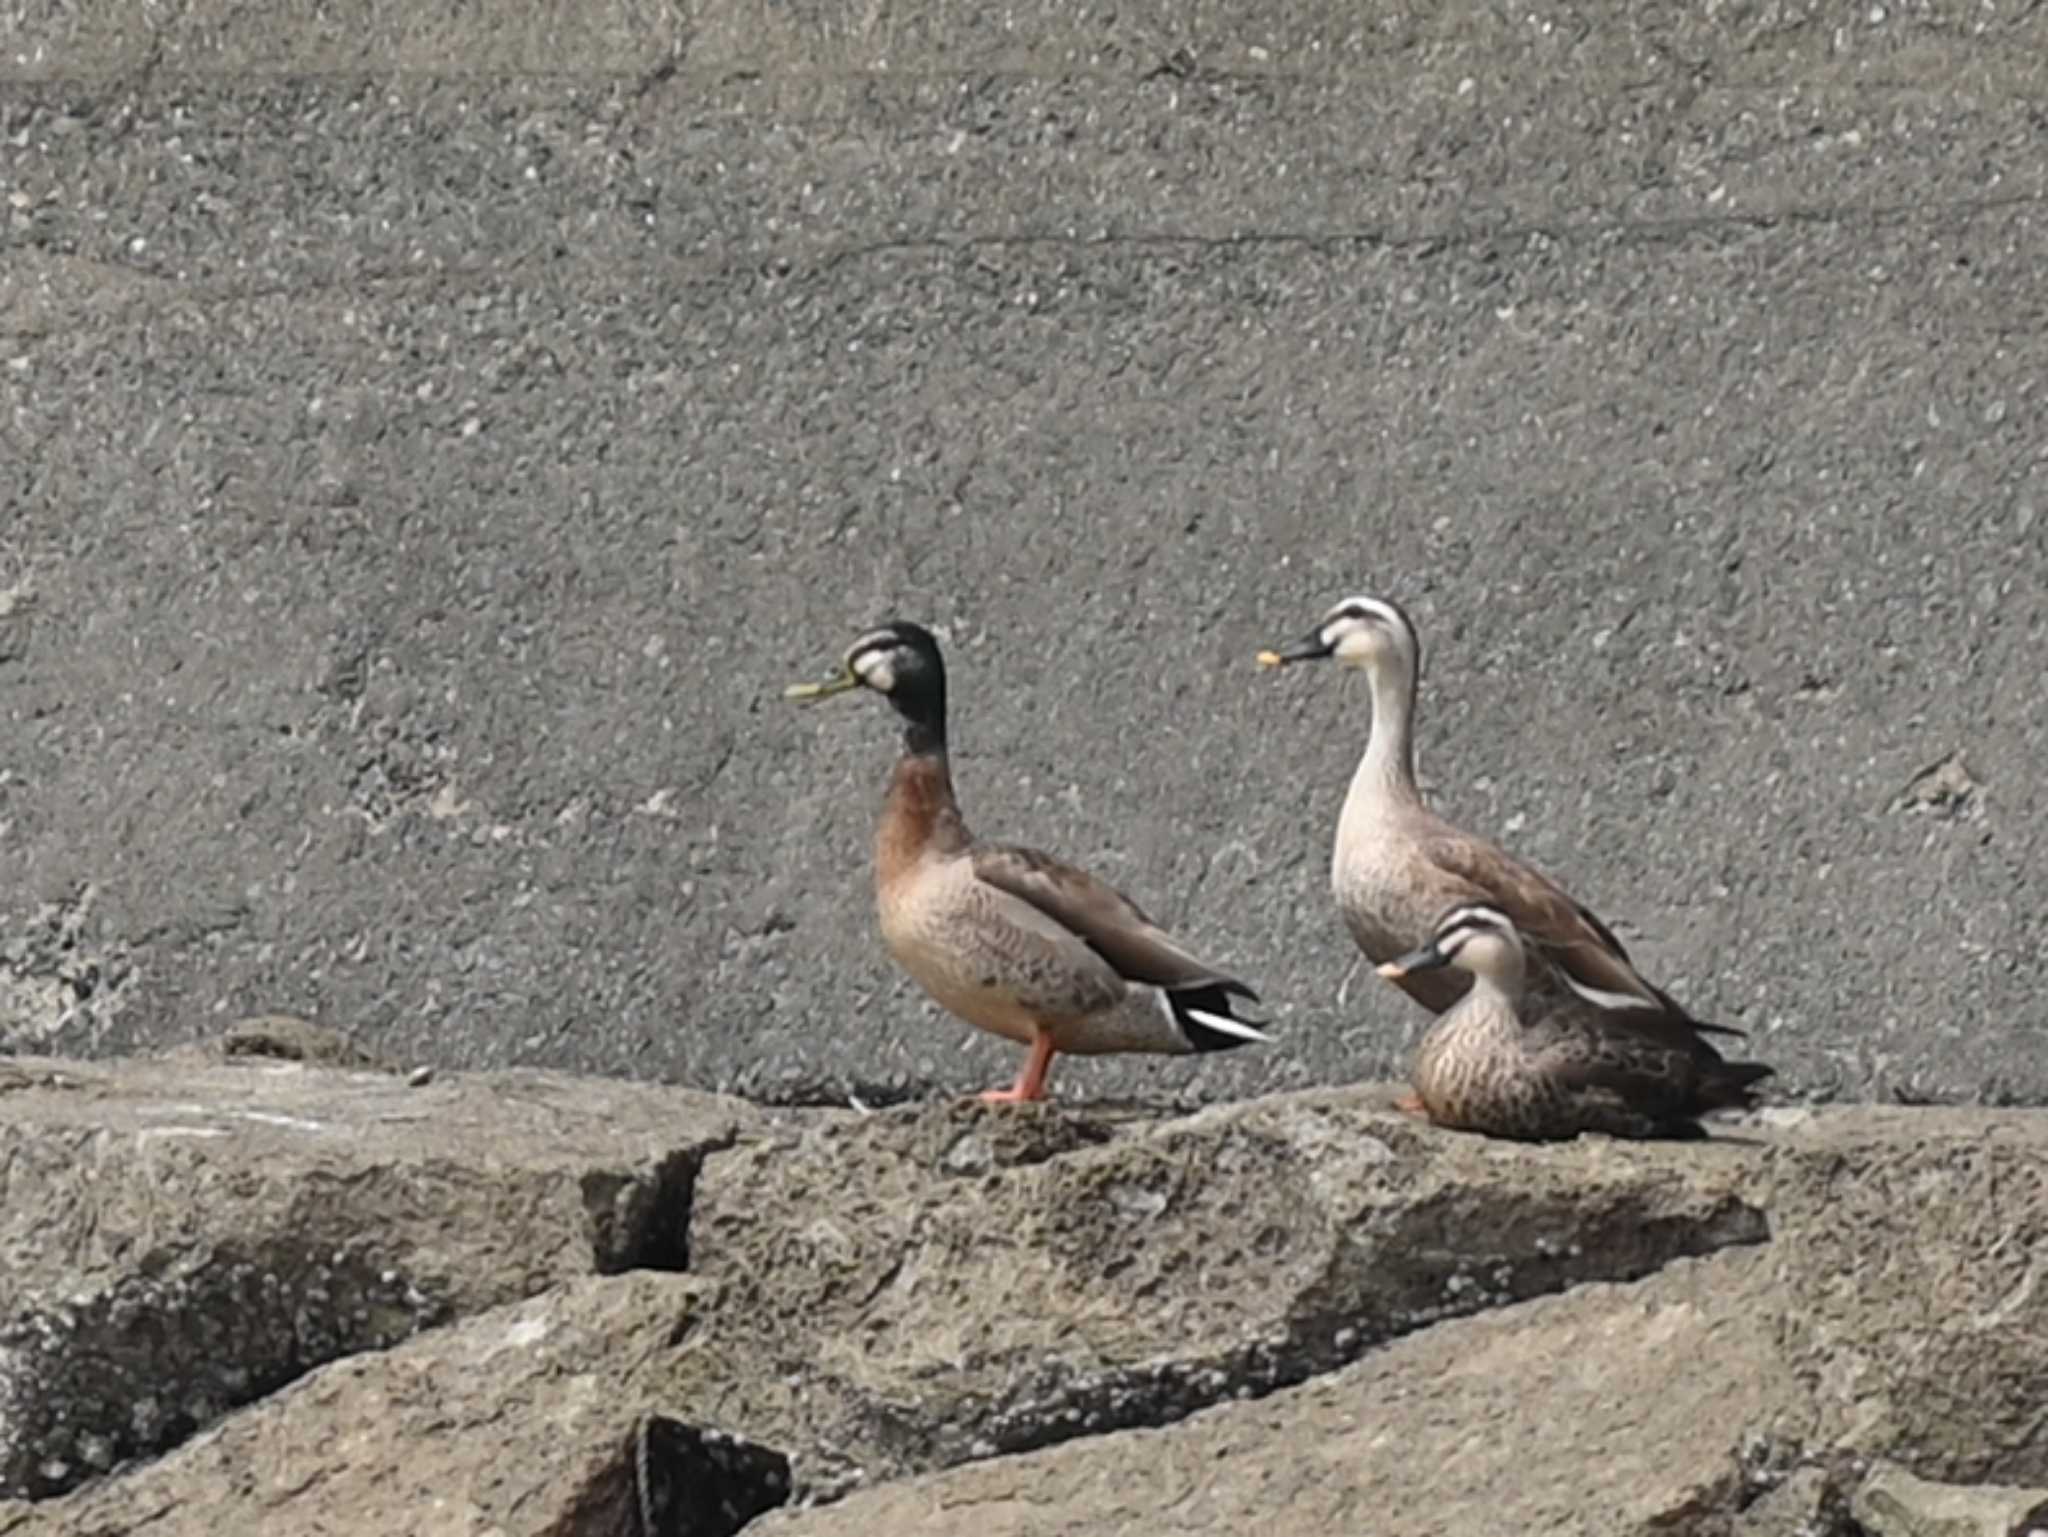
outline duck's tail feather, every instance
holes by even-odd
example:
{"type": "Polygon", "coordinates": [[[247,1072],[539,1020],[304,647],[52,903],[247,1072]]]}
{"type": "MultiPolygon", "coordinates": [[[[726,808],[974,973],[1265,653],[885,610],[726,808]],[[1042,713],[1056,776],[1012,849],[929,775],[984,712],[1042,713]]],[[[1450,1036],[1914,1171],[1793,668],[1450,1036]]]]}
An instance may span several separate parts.
{"type": "Polygon", "coordinates": [[[1722,1109],[1754,1109],[1758,1103],[1756,1086],[1765,1079],[1774,1076],[1774,1069],[1761,1062],[1715,1062],[1700,1083],[1699,1096],[1703,1110],[1722,1109]]]}
{"type": "Polygon", "coordinates": [[[1266,1022],[1241,1019],[1233,1013],[1232,996],[1258,1002],[1256,993],[1246,985],[1229,978],[1218,981],[1162,990],[1161,998],[1177,1029],[1195,1052],[1228,1050],[1254,1043],[1269,1043],[1273,1038],[1258,1026],[1266,1022]]]}
{"type": "Polygon", "coordinates": [[[1699,1019],[1663,989],[1651,985],[1651,990],[1662,1003],[1668,1011],[1691,1027],[1696,1033],[1722,1035],[1733,1038],[1747,1039],[1749,1033],[1740,1027],[1699,1019]]]}

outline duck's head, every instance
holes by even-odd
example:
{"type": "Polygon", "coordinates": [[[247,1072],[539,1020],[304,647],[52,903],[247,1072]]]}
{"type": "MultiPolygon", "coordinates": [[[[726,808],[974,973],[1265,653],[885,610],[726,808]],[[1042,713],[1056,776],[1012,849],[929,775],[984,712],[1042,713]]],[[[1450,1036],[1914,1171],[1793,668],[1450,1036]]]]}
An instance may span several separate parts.
{"type": "Polygon", "coordinates": [[[1301,662],[1334,660],[1341,665],[1374,671],[1392,663],[1412,677],[1419,671],[1420,647],[1415,627],[1403,610],[1391,600],[1368,596],[1353,596],[1334,604],[1311,633],[1287,649],[1261,651],[1257,659],[1263,667],[1278,668],[1301,662]]]}
{"type": "Polygon", "coordinates": [[[824,682],[792,685],[785,690],[786,698],[815,701],[863,686],[884,695],[902,716],[913,724],[943,733],[946,708],[946,681],[943,657],[937,639],[923,626],[907,621],[891,621],[862,634],[846,651],[838,673],[824,682]]]}
{"type": "Polygon", "coordinates": [[[1499,909],[1481,904],[1460,904],[1441,915],[1427,944],[1377,967],[1378,974],[1393,981],[1415,973],[1453,966],[1466,972],[1504,982],[1520,974],[1524,957],[1520,937],[1511,919],[1499,909]]]}

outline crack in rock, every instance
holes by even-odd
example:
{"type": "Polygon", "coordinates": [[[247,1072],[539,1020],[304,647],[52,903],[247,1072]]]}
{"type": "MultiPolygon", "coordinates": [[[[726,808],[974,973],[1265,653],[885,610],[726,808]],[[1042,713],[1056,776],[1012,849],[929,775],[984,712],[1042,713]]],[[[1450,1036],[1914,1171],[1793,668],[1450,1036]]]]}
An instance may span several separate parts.
{"type": "Polygon", "coordinates": [[[331,1072],[265,1056],[254,1066],[201,1051],[124,1070],[80,1067],[61,1080],[29,1073],[10,1089],[0,1145],[7,1200],[0,1204],[0,1496],[49,1500],[136,1458],[159,1455],[317,1368],[590,1275],[685,1269],[695,1184],[707,1153],[732,1144],[750,1111],[686,1091],[606,1086],[547,1075],[509,1074],[414,1088],[384,1072],[331,1072]]]}
{"type": "Polygon", "coordinates": [[[676,1151],[661,1159],[651,1170],[627,1171],[612,1169],[593,1170],[583,1176],[581,1187],[591,1228],[593,1262],[596,1274],[609,1275],[639,1268],[683,1273],[690,1268],[689,1233],[696,1181],[706,1159],[733,1144],[727,1138],[706,1146],[676,1151]]]}
{"type": "Polygon", "coordinates": [[[778,1451],[719,1431],[704,1429],[655,1415],[644,1421],[634,1439],[631,1459],[639,1537],[732,1537],[758,1516],[787,1502],[792,1485],[790,1458],[778,1451]]]}
{"type": "Polygon", "coordinates": [[[792,1485],[790,1458],[782,1451],[743,1437],[659,1413],[642,1417],[591,1478],[568,1494],[561,1508],[542,1530],[550,1537],[733,1537],[758,1517],[787,1503],[792,1485]]]}
{"type": "Polygon", "coordinates": [[[1277,1336],[1198,1357],[1099,1375],[1070,1376],[1056,1366],[1028,1378],[1002,1399],[968,1409],[934,1438],[933,1453],[940,1466],[992,1454],[1013,1454],[1116,1430],[1163,1427],[1225,1400],[1260,1398],[1349,1365],[1371,1349],[1416,1329],[1563,1290],[1587,1280],[1637,1281],[1675,1260],[1769,1239],[1763,1214],[1731,1197],[1700,1220],[1672,1220],[1618,1208],[1579,1244],[1579,1255],[1541,1249],[1519,1256],[1505,1249],[1476,1263],[1439,1252],[1417,1265],[1411,1278],[1420,1289],[1442,1283],[1445,1301],[1377,1314],[1349,1275],[1333,1274],[1333,1293],[1287,1318],[1277,1336]],[[1603,1257],[1589,1265],[1583,1254],[1588,1247],[1603,1257]],[[1465,1280],[1475,1270],[1488,1279],[1465,1280]]]}
{"type": "Polygon", "coordinates": [[[757,1360],[762,1377],[803,1384],[798,1412],[822,1447],[802,1468],[802,1498],[825,1503],[857,1484],[1130,1428],[1164,1426],[1227,1399],[1261,1396],[1348,1364],[1376,1345],[1431,1324],[1592,1281],[1634,1281],[1677,1259],[1768,1240],[1767,1219],[1732,1190],[1733,1163],[1713,1169],[1597,1147],[1502,1154],[1479,1140],[1424,1135],[1364,1106],[1302,1097],[1157,1122],[1091,1126],[1084,1117],[997,1117],[951,1105],[819,1126],[797,1137],[742,1146],[706,1168],[693,1221],[698,1273],[721,1284],[721,1332],[757,1360]],[[1065,1321],[1051,1337],[1034,1323],[1049,1315],[1065,1321]]]}

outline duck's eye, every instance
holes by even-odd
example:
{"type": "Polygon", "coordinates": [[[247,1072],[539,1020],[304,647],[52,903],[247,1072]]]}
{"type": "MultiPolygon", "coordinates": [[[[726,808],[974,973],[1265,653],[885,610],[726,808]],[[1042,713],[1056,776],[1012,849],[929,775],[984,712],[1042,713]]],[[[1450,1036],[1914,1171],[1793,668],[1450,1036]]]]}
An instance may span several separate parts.
{"type": "Polygon", "coordinates": [[[867,686],[886,693],[893,685],[895,673],[892,662],[893,648],[873,647],[858,651],[848,660],[849,670],[867,686]]]}

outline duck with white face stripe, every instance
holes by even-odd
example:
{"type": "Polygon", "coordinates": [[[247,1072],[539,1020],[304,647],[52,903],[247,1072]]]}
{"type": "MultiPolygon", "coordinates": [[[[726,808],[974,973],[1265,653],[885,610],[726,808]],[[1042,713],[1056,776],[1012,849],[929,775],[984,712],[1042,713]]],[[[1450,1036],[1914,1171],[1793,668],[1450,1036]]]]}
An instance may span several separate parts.
{"type": "Polygon", "coordinates": [[[1717,1110],[1752,1108],[1755,1085],[1773,1072],[1764,1064],[1726,1061],[1700,1034],[1659,1006],[1604,1007],[1582,998],[1568,1000],[1533,1019],[1523,1017],[1526,950],[1512,918],[1497,907],[1463,903],[1440,915],[1428,943],[1377,968],[1394,981],[1454,970],[1472,979],[1468,993],[1433,1024],[1417,1051],[1411,1075],[1416,1097],[1429,1120],[1441,1126],[1510,1139],[1560,1141],[1589,1131],[1630,1138],[1697,1138],[1705,1135],[1699,1118],[1717,1110]]]}
{"type": "MultiPolygon", "coordinates": [[[[1416,779],[1414,730],[1421,666],[1421,641],[1403,608],[1384,598],[1356,595],[1332,606],[1309,636],[1286,650],[1260,652],[1259,663],[1271,669],[1325,660],[1365,672],[1372,704],[1369,734],[1339,815],[1329,870],[1335,902],[1357,945],[1373,963],[1384,963],[1425,943],[1439,914],[1458,904],[1488,904],[1508,915],[1530,953],[1534,992],[1602,1007],[1657,1008],[1693,1031],[1740,1036],[1740,1030],[1695,1019],[1672,998],[1644,978],[1610,927],[1550,878],[1492,842],[1456,827],[1426,806],[1416,779]]],[[[1403,992],[1434,1014],[1463,998],[1472,983],[1456,969],[1412,971],[1396,979],[1403,992]]]]}
{"type": "Polygon", "coordinates": [[[1128,897],[1086,872],[1030,848],[982,843],[968,831],[950,778],[945,664],[936,637],[919,625],[898,621],[870,631],[849,647],[838,675],[824,683],[797,685],[786,691],[792,698],[817,699],[863,687],[885,696],[906,724],[876,835],[875,883],[882,938],[892,957],[941,1005],[970,1024],[1028,1047],[1028,1057],[1013,1087],[983,1094],[992,1102],[1041,1100],[1054,1053],[1196,1053],[1232,1049],[1270,1037],[1233,1012],[1233,999],[1258,1000],[1248,984],[1204,962],[1150,920],[1128,897]]]}

